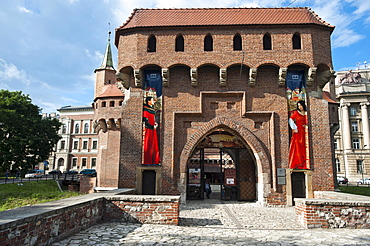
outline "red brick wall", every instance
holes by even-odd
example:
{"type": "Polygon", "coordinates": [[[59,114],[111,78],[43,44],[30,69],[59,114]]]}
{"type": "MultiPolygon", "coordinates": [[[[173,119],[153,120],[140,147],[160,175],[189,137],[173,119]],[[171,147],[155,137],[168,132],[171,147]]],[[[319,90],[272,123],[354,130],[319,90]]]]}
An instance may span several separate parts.
{"type": "MultiPolygon", "coordinates": [[[[163,108],[160,129],[160,149],[162,157],[162,194],[179,194],[180,173],[186,173],[186,162],[198,142],[214,127],[224,125],[243,137],[255,155],[260,156],[256,163],[259,177],[267,177],[261,181],[265,187],[257,192],[271,191],[262,195],[275,204],[285,204],[285,186],[277,185],[275,181],[275,168],[288,168],[289,133],[287,106],[285,95],[285,87],[278,84],[279,68],[302,69],[319,66],[327,69],[331,68],[330,29],[309,25],[307,26],[269,26],[185,28],[162,28],[133,30],[120,36],[118,46],[118,71],[125,72],[152,66],[169,69],[169,85],[163,88],[163,108]],[[241,35],[243,42],[243,51],[233,51],[232,41],[236,32],[241,35]],[[175,52],[174,48],[176,35],[183,34],[185,46],[184,52],[175,52]],[[299,32],[302,40],[302,50],[292,50],[292,34],[299,32]],[[213,51],[208,52],[203,51],[204,36],[209,33],[213,36],[213,51]],[[272,50],[263,50],[262,37],[267,31],[272,36],[272,50]],[[156,52],[147,52],[148,37],[153,34],[157,38],[156,52]],[[258,68],[255,87],[249,85],[249,68],[258,68]],[[220,86],[219,68],[227,68],[226,86],[220,86]],[[191,86],[190,69],[197,68],[197,86],[191,86]],[[261,127],[255,128],[257,122],[261,127]],[[243,61],[242,71],[240,65],[243,61]]],[[[307,88],[310,123],[311,164],[313,172],[312,181],[314,190],[333,190],[333,180],[327,102],[317,96],[318,81],[315,80],[312,87],[307,88]]],[[[141,136],[142,126],[141,122],[142,98],[141,88],[136,88],[131,79],[130,90],[134,96],[127,100],[122,109],[122,133],[120,159],[120,176],[119,187],[135,187],[135,175],[136,167],[141,161],[142,141],[141,136]]]]}
{"type": "Polygon", "coordinates": [[[327,200],[303,201],[303,199],[299,199],[295,204],[296,218],[299,223],[306,228],[351,228],[360,229],[370,228],[370,216],[368,212],[370,208],[370,202],[356,201],[358,202],[348,201],[343,201],[335,200],[333,201],[327,200]]]}
{"type": "Polygon", "coordinates": [[[167,201],[154,201],[146,200],[140,201],[140,198],[136,201],[121,201],[123,200],[112,197],[106,200],[105,209],[105,215],[104,220],[116,220],[128,222],[134,222],[154,224],[161,224],[178,225],[179,219],[179,200],[167,201]]]}
{"type": "Polygon", "coordinates": [[[101,221],[118,220],[126,222],[131,222],[178,225],[179,217],[179,197],[119,196],[100,197],[95,194],[91,196],[64,199],[64,203],[53,204],[53,202],[19,208],[15,210],[11,210],[0,212],[0,216],[5,222],[0,222],[0,245],[4,246],[13,245],[49,245],[56,241],[63,239],[89,227],[101,221]],[[17,214],[16,219],[13,213],[17,214]]]}

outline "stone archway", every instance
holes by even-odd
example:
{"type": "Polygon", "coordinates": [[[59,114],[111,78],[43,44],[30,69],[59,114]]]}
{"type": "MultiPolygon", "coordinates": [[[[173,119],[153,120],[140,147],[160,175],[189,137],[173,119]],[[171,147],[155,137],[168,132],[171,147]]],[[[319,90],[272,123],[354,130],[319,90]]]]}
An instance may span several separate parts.
{"type": "Polygon", "coordinates": [[[182,201],[185,202],[186,200],[187,172],[187,164],[190,156],[202,140],[211,132],[215,129],[222,127],[229,129],[234,134],[240,137],[249,148],[255,160],[257,180],[256,187],[258,196],[257,197],[257,202],[264,204],[272,185],[271,177],[272,173],[270,160],[268,159],[269,154],[263,147],[260,141],[244,126],[225,117],[217,117],[208,122],[191,136],[189,136],[180,156],[180,176],[179,189],[181,193],[182,201]]]}

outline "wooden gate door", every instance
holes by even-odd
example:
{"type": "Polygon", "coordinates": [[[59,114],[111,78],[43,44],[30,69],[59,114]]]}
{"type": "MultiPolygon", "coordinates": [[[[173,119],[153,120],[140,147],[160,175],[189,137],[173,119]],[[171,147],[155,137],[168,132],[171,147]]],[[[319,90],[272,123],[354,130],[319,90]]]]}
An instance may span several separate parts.
{"type": "Polygon", "coordinates": [[[239,195],[238,200],[256,201],[256,181],[255,164],[254,160],[247,149],[238,149],[239,154],[237,156],[237,165],[239,185],[239,195]]]}
{"type": "Polygon", "coordinates": [[[306,191],[305,180],[305,176],[304,172],[292,172],[291,176],[292,184],[292,193],[293,203],[292,203],[294,206],[294,198],[306,198],[306,191]]]}
{"type": "Polygon", "coordinates": [[[155,195],[156,185],[156,172],[153,170],[144,170],[142,174],[142,194],[145,195],[155,195]]]}

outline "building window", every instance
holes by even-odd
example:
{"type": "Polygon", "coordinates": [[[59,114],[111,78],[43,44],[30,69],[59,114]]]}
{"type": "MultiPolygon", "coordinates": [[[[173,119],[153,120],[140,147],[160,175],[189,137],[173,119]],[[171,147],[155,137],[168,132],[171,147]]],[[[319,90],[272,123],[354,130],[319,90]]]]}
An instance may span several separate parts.
{"type": "Polygon", "coordinates": [[[182,35],[180,34],[176,37],[175,44],[175,51],[184,51],[184,39],[182,35]]]}
{"type": "Polygon", "coordinates": [[[363,160],[356,160],[357,169],[357,173],[363,173],[364,169],[363,171],[363,160]]]}
{"type": "Polygon", "coordinates": [[[350,115],[352,116],[356,116],[357,115],[357,111],[356,107],[350,107],[350,115]]]}
{"type": "Polygon", "coordinates": [[[301,39],[300,34],[296,33],[295,33],[292,38],[293,48],[294,49],[301,49],[301,39]]]}
{"type": "Polygon", "coordinates": [[[360,143],[358,138],[354,138],[353,140],[352,138],[352,148],[355,149],[360,149],[360,143]]]}
{"type": "Polygon", "coordinates": [[[358,122],[351,122],[351,126],[352,132],[358,132],[358,122]]]}
{"type": "Polygon", "coordinates": [[[61,142],[60,149],[64,150],[65,148],[65,140],[62,140],[61,142]]]}
{"type": "Polygon", "coordinates": [[[150,37],[148,39],[147,51],[150,52],[156,52],[156,39],[154,35],[150,35],[150,37]]]}
{"type": "Polygon", "coordinates": [[[77,150],[78,148],[78,141],[74,141],[73,144],[73,149],[77,150]]]}
{"type": "Polygon", "coordinates": [[[213,51],[213,39],[211,35],[209,34],[208,33],[204,39],[204,51],[213,51]]]}
{"type": "Polygon", "coordinates": [[[119,102],[119,106],[122,106],[123,102],[122,100],[120,101],[119,102]]]}
{"type": "Polygon", "coordinates": [[[64,123],[62,126],[62,134],[65,134],[67,130],[67,127],[64,123]]]}
{"type": "Polygon", "coordinates": [[[95,139],[92,143],[92,149],[97,149],[97,142],[95,139]]]}
{"type": "Polygon", "coordinates": [[[58,159],[58,166],[61,167],[59,166],[64,166],[64,160],[65,159],[62,158],[58,159]]]}
{"type": "Polygon", "coordinates": [[[334,149],[338,149],[338,139],[334,139],[334,149]]]}
{"type": "Polygon", "coordinates": [[[87,164],[87,158],[82,158],[82,167],[85,168],[86,168],[87,164]]]}
{"type": "Polygon", "coordinates": [[[341,171],[340,164],[340,160],[337,158],[335,158],[335,161],[337,173],[340,173],[341,171]]]}
{"type": "Polygon", "coordinates": [[[91,166],[92,168],[96,167],[96,158],[91,158],[91,166]]]}
{"type": "Polygon", "coordinates": [[[242,50],[242,39],[240,35],[241,34],[235,34],[234,38],[233,39],[233,49],[236,50],[242,50]]]}
{"type": "Polygon", "coordinates": [[[272,48],[272,46],[271,35],[267,33],[267,35],[266,33],[263,37],[263,50],[271,50],[272,48]]]}
{"type": "Polygon", "coordinates": [[[89,124],[87,123],[85,123],[84,128],[84,133],[88,133],[89,131],[89,124]]]}
{"type": "Polygon", "coordinates": [[[74,167],[74,169],[77,165],[77,158],[72,158],[72,167],[74,167]]]}
{"type": "Polygon", "coordinates": [[[75,126],[75,132],[76,134],[79,133],[79,126],[78,122],[75,126]]]}
{"type": "Polygon", "coordinates": [[[102,107],[106,107],[106,102],[104,100],[102,103],[102,107]]]}
{"type": "Polygon", "coordinates": [[[114,107],[115,106],[115,102],[114,101],[110,101],[110,107],[114,107]]]}
{"type": "Polygon", "coordinates": [[[83,149],[87,149],[88,141],[83,141],[83,149]]]}

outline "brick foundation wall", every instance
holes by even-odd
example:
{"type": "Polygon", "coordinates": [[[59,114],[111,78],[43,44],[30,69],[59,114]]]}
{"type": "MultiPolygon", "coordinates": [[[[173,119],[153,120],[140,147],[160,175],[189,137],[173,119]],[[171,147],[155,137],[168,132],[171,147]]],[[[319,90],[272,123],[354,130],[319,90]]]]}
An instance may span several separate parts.
{"type": "Polygon", "coordinates": [[[155,224],[165,224],[178,225],[179,217],[179,206],[180,201],[178,196],[161,197],[149,196],[132,196],[118,197],[106,197],[105,204],[105,215],[104,220],[116,220],[128,222],[133,222],[155,224]]]}
{"type": "Polygon", "coordinates": [[[345,228],[364,229],[370,228],[370,200],[368,197],[360,196],[355,196],[347,194],[343,194],[342,200],[339,193],[332,192],[332,194],[320,194],[321,197],[330,196],[330,199],[325,198],[315,199],[295,199],[295,208],[297,221],[306,228],[345,228]]]}
{"type": "Polygon", "coordinates": [[[101,193],[90,194],[37,205],[23,207],[0,212],[0,245],[4,246],[11,245],[49,245],[53,242],[63,239],[102,221],[103,220],[116,220],[130,222],[164,224],[170,224],[177,225],[178,223],[180,197],[152,196],[134,196],[126,195],[115,196],[114,192],[108,192],[108,197],[101,193]]]}

